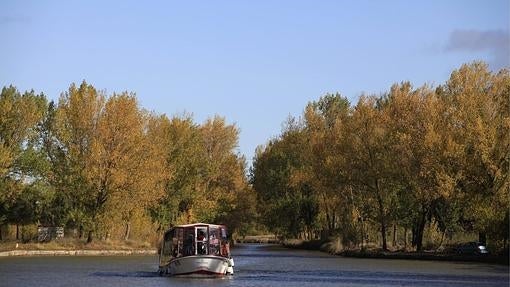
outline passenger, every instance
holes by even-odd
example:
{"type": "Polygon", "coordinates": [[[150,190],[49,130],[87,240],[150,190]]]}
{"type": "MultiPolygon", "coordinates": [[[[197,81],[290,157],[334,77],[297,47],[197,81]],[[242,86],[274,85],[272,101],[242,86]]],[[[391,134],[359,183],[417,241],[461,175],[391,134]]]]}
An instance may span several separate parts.
{"type": "Polygon", "coordinates": [[[230,249],[229,244],[227,240],[222,240],[221,249],[221,256],[228,257],[230,257],[230,249]]]}
{"type": "Polygon", "coordinates": [[[205,253],[206,255],[206,251],[205,238],[206,240],[205,234],[201,229],[198,233],[197,238],[197,246],[198,254],[204,255],[205,253]]]}
{"type": "Polygon", "coordinates": [[[219,255],[220,252],[219,247],[219,241],[217,238],[215,233],[211,233],[213,234],[210,234],[209,242],[210,254],[217,255],[219,255]]]}
{"type": "Polygon", "coordinates": [[[193,235],[191,234],[189,234],[187,238],[184,242],[184,248],[183,246],[184,252],[184,256],[194,255],[193,254],[193,235]]]}

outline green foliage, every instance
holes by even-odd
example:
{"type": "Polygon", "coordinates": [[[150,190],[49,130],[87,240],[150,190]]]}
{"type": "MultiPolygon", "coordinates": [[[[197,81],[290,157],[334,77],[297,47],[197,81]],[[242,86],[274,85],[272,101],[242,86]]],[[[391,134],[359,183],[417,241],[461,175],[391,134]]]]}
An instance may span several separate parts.
{"type": "Polygon", "coordinates": [[[37,95],[32,91],[20,94],[15,87],[3,87],[0,96],[0,226],[8,223],[15,224],[26,224],[36,220],[35,204],[39,195],[30,183],[40,177],[44,170],[45,164],[45,159],[42,155],[39,143],[39,128],[45,115],[46,107],[46,99],[43,94],[37,95]]]}
{"type": "Polygon", "coordinates": [[[91,241],[96,237],[108,238],[114,236],[128,240],[131,233],[139,234],[147,231],[147,222],[151,217],[162,229],[174,224],[195,221],[225,222],[233,225],[233,231],[250,229],[255,217],[254,194],[248,186],[245,175],[245,161],[236,152],[239,129],[217,116],[197,125],[190,116],[168,118],[164,115],[151,114],[139,108],[135,95],[126,92],[109,96],[83,81],[79,86],[73,84],[60,98],[57,104],[47,102],[44,95],[36,96],[32,91],[22,95],[13,87],[3,88],[0,100],[0,225],[9,224],[25,225],[30,224],[55,225],[77,230],[91,241]]]}
{"type": "Polygon", "coordinates": [[[412,232],[412,245],[421,250],[424,238],[435,232],[447,238],[462,232],[476,232],[496,246],[507,247],[509,236],[510,142],[510,75],[507,69],[492,73],[484,63],[474,62],[454,71],[446,83],[434,89],[428,86],[415,88],[408,82],[393,85],[383,96],[362,96],[354,106],[339,94],[328,94],[306,105],[302,119],[289,118],[281,135],[257,149],[248,183],[245,159],[237,153],[239,129],[217,115],[199,124],[189,115],[169,117],[147,112],[139,107],[135,94],[127,93],[108,95],[85,82],[70,86],[57,103],[47,102],[45,95],[37,95],[32,91],[21,94],[12,86],[3,88],[0,95],[0,224],[31,225],[35,224],[65,226],[89,237],[130,239],[131,234],[144,237],[150,229],[161,231],[172,225],[198,221],[226,223],[236,235],[244,236],[263,223],[268,230],[280,236],[313,239],[340,236],[343,246],[365,244],[367,239],[379,241],[384,249],[388,247],[387,237],[392,227],[412,232]]]}
{"type": "Polygon", "coordinates": [[[263,152],[258,152],[254,160],[252,174],[252,184],[258,195],[260,219],[267,226],[270,231],[285,237],[295,237],[307,227],[314,225],[318,218],[318,201],[316,196],[310,193],[310,187],[302,176],[305,172],[306,152],[307,144],[303,135],[305,131],[291,119],[284,134],[280,139],[276,139],[270,142],[263,152]]]}
{"type": "Polygon", "coordinates": [[[164,182],[165,194],[151,210],[152,216],[159,224],[163,228],[176,224],[193,222],[197,221],[230,223],[232,232],[252,224],[255,206],[250,206],[246,209],[239,207],[246,203],[244,196],[248,199],[252,197],[247,185],[244,173],[245,169],[244,159],[235,154],[234,150],[237,146],[238,134],[237,128],[232,125],[227,125],[224,119],[219,117],[211,118],[201,125],[195,124],[190,116],[176,117],[169,120],[164,116],[158,120],[159,132],[158,136],[163,143],[166,170],[170,173],[164,182]],[[238,221],[244,217],[244,222],[238,221]]]}
{"type": "Polygon", "coordinates": [[[303,115],[303,122],[283,131],[282,135],[257,150],[251,175],[251,179],[258,198],[261,219],[272,231],[285,236],[304,236],[311,231],[315,236],[337,234],[341,236],[344,244],[363,243],[366,224],[379,226],[382,249],[387,249],[388,226],[393,225],[412,230],[412,245],[420,250],[427,225],[436,227],[443,234],[450,236],[455,232],[474,231],[488,235],[492,242],[508,242],[508,212],[509,208],[510,122],[510,77],[507,69],[492,74],[484,63],[474,62],[453,72],[447,83],[435,89],[425,86],[416,89],[408,82],[393,85],[388,93],[382,96],[362,96],[353,108],[348,101],[337,94],[330,94],[308,104],[303,115]]]}

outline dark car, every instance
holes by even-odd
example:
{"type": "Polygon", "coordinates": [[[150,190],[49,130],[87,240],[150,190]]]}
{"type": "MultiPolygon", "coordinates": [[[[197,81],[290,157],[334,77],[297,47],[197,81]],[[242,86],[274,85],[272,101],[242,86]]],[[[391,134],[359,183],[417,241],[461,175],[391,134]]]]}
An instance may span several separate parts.
{"type": "Polygon", "coordinates": [[[478,255],[485,255],[489,253],[485,245],[479,242],[470,242],[458,246],[455,248],[455,252],[459,254],[478,255]]]}

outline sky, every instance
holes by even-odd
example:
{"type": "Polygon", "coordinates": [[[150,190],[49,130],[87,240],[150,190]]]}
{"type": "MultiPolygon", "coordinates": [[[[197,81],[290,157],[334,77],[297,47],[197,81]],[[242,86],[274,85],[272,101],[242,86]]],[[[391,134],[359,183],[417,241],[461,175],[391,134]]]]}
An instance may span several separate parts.
{"type": "Polygon", "coordinates": [[[415,86],[426,84],[436,86],[445,82],[453,70],[464,64],[477,60],[485,61],[493,71],[510,66],[510,1],[487,0],[437,1],[286,1],[280,0],[252,1],[25,1],[1,0],[0,8],[0,86],[14,85],[21,91],[32,89],[55,101],[72,84],[84,81],[108,93],[128,91],[136,93],[141,107],[170,117],[191,113],[198,124],[215,115],[223,116],[228,123],[236,125],[240,130],[238,151],[250,162],[257,146],[280,134],[283,122],[290,116],[299,117],[308,102],[317,100],[327,93],[339,93],[355,104],[362,94],[383,94],[395,83],[409,81],[415,86]]]}

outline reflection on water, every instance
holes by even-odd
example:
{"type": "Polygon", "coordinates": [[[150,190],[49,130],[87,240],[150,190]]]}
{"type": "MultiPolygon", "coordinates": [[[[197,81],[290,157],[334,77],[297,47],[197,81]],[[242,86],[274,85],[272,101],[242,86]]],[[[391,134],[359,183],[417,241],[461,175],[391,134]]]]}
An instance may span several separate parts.
{"type": "Polygon", "coordinates": [[[272,245],[241,245],[233,250],[235,262],[235,275],[231,277],[202,279],[192,278],[179,278],[159,277],[156,272],[157,266],[157,256],[97,257],[13,257],[0,259],[0,286],[131,286],[305,286],[476,286],[508,286],[509,277],[508,267],[477,263],[456,263],[425,261],[343,258],[313,251],[291,250],[272,245]]]}
{"type": "Polygon", "coordinates": [[[159,276],[157,272],[95,272],[90,274],[90,276],[105,277],[121,277],[125,278],[132,277],[159,277],[159,276]]]}

